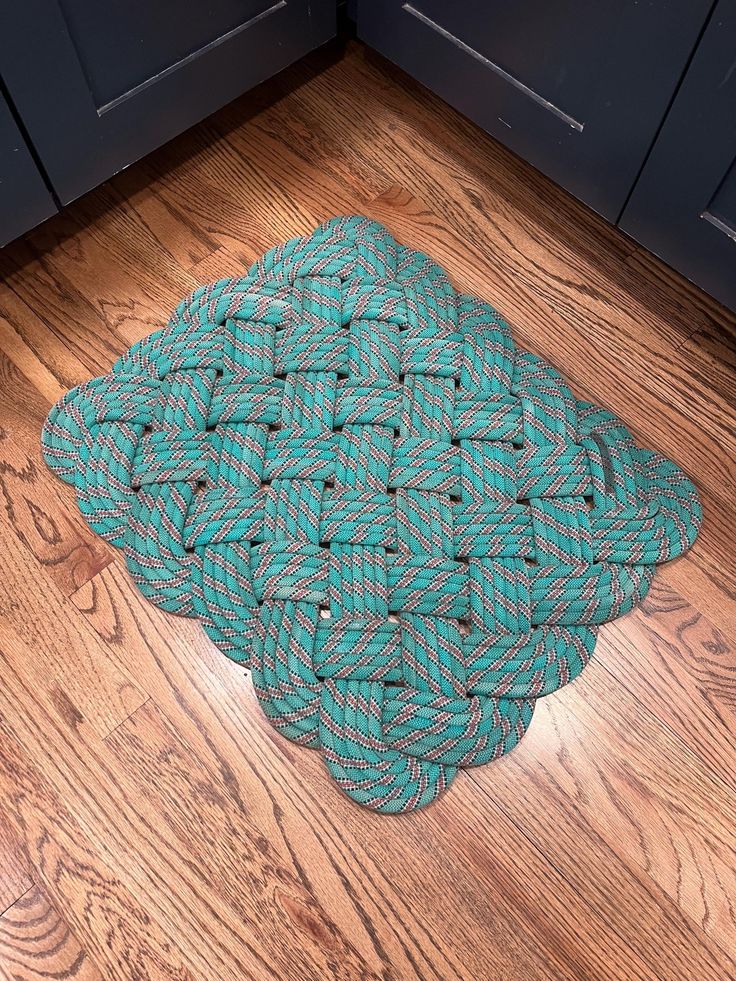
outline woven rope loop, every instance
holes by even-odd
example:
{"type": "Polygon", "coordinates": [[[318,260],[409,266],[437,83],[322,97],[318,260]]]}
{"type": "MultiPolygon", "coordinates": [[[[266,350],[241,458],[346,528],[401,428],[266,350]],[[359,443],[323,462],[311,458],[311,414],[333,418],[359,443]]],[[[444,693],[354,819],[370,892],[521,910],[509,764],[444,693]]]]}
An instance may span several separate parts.
{"type": "Polygon", "coordinates": [[[76,491],[80,509],[92,528],[120,550],[140,591],[166,611],[197,618],[219,649],[250,669],[258,699],[270,721],[285,737],[320,750],[336,783],[357,802],[384,812],[408,811],[433,801],[461,768],[487,763],[513,748],[529,726],[535,701],[577,677],[592,655],[597,626],[630,610],[649,588],[655,563],[678,556],[693,543],[702,516],[695,488],[673,463],[639,447],[611,413],[576,400],[558,373],[541,359],[516,349],[506,322],[487,302],[455,292],[443,271],[424,254],[399,245],[385,228],[365,217],[332,218],[311,234],[272,248],[244,277],[202,286],[181,303],[165,328],[134,345],[106,375],[79,386],[53,407],[43,431],[44,458],[76,491]]]}

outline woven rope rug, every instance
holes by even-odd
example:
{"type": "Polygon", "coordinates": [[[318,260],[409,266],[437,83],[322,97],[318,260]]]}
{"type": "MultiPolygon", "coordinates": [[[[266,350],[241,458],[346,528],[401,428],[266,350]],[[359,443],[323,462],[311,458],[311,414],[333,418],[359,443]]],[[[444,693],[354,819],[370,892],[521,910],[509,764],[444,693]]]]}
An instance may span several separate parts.
{"type": "Polygon", "coordinates": [[[121,550],[138,588],[162,609],[198,619],[221,651],[250,668],[258,700],[276,729],[295,742],[320,749],[337,784],[357,802],[388,813],[427,805],[451,782],[458,768],[488,763],[516,745],[529,725],[536,700],[575,679],[592,655],[597,626],[626,612],[647,593],[655,563],[680,555],[694,541],[701,515],[695,488],[673,463],[638,446],[612,414],[576,399],[551,365],[515,347],[506,323],[487,302],[455,292],[441,269],[425,255],[396,243],[385,227],[362,217],[342,217],[266,253],[245,276],[202,287],[181,303],[167,326],[129,349],[108,374],[71,390],[51,411],[42,435],[46,461],[77,493],[80,509],[92,528],[121,550]]]}

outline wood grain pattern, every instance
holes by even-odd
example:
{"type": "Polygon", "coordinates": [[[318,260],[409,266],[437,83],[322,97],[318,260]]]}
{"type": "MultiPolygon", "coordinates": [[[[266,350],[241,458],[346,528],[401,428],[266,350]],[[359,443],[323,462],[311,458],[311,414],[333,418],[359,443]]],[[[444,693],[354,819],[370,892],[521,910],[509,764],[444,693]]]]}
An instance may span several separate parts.
{"type": "Polygon", "coordinates": [[[644,602],[624,621],[607,625],[599,640],[598,655],[623,686],[662,721],[725,782],[736,788],[733,760],[736,753],[736,679],[733,668],[736,661],[731,629],[717,626],[658,577],[644,602]]]}
{"type": "Polygon", "coordinates": [[[0,915],[9,908],[31,888],[32,884],[28,863],[23,856],[22,849],[16,836],[13,826],[0,809],[0,915]]]}
{"type": "Polygon", "coordinates": [[[42,888],[34,886],[0,918],[0,977],[9,981],[40,981],[51,978],[68,978],[77,981],[102,981],[103,975],[80,944],[42,888]]]}
{"type": "MultiPolygon", "coordinates": [[[[22,836],[36,884],[40,884],[107,978],[126,979],[162,978],[189,981],[196,976],[183,967],[179,952],[153,914],[155,906],[141,901],[147,893],[127,887],[130,880],[113,872],[105,856],[106,796],[87,789],[85,779],[71,785],[62,783],[59,794],[43,770],[65,773],[64,760],[77,760],[84,770],[85,747],[80,743],[80,728],[73,712],[58,711],[59,698],[40,696],[5,664],[9,687],[0,691],[3,717],[12,692],[12,703],[35,707],[35,719],[25,713],[16,728],[19,738],[2,722],[3,752],[0,756],[0,787],[8,810],[12,810],[18,834],[22,836]],[[94,822],[83,824],[84,804],[94,796],[94,822]],[[43,734],[42,751],[38,753],[39,735],[43,734]],[[30,758],[35,749],[38,765],[30,758]]],[[[118,864],[127,868],[132,855],[125,853],[126,839],[123,835],[117,840],[118,864]]],[[[20,638],[10,638],[20,652],[27,651],[20,638]]]]}
{"type": "Polygon", "coordinates": [[[0,977],[382,979],[721,979],[736,975],[736,563],[736,407],[736,319],[382,60],[354,43],[315,54],[141,162],[0,254],[0,486],[3,574],[0,607],[0,977]],[[263,718],[246,673],[220,655],[195,623],[165,615],[138,596],[119,556],[97,539],[78,517],[73,491],[45,471],[37,435],[50,403],[68,387],[106,369],[129,344],[162,325],[175,303],[197,284],[244,270],[263,250],[337,212],[367,212],[444,264],[456,285],[488,298],[509,318],[519,343],[550,358],[578,393],[616,411],[640,439],[675,458],[699,483],[706,512],[704,532],[690,556],[663,569],[643,607],[602,631],[595,661],[573,685],[539,703],[528,735],[509,757],[459,777],[448,794],[425,812],[394,820],[360,810],[331,786],[318,756],[282,740],[263,718]]]}
{"type": "Polygon", "coordinates": [[[44,568],[65,595],[69,595],[111,561],[112,551],[86,524],[76,508],[69,506],[74,496],[70,488],[63,487],[41,460],[39,450],[39,433],[49,404],[17,369],[12,361],[0,350],[0,376],[4,397],[0,402],[0,497],[4,505],[4,516],[8,526],[22,544],[44,568]]]}

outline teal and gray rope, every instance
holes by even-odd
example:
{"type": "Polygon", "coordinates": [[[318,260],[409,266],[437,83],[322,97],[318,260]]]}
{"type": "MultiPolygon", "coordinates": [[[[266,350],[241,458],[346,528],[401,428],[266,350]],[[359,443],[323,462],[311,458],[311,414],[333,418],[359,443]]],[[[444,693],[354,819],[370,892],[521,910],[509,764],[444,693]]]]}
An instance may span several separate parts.
{"type": "Polygon", "coordinates": [[[199,619],[220,650],[250,668],[260,704],[275,727],[293,741],[319,748],[340,788],[360,803],[387,812],[409,811],[433,800],[460,768],[486,763],[514,747],[530,723],[535,699],[558,689],[579,674],[592,654],[597,625],[625,613],[647,592],[656,563],[679,555],[693,543],[701,517],[697,493],[675,464],[636,446],[627,430],[608,412],[577,401],[551,365],[515,348],[507,325],[489,304],[455,292],[443,271],[425,255],[397,244],[386,229],[364,217],[332,218],[313,233],[272,249],[244,276],[200,288],[179,305],[167,327],[133,346],[107,375],[83,384],[59,400],[42,433],[46,461],[76,489],[81,510],[91,527],[121,550],[140,591],[165,610],[199,619]]]}

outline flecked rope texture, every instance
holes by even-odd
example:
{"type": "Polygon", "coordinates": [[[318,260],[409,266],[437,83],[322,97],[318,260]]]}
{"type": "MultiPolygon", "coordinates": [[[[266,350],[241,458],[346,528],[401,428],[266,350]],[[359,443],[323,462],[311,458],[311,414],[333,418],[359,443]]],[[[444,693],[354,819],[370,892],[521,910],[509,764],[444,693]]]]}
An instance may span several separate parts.
{"type": "Polygon", "coordinates": [[[443,271],[425,255],[397,244],[383,226],[362,217],[342,217],[266,253],[245,276],[199,288],[178,307],[167,327],[133,346],[108,373],[69,392],[51,411],[42,435],[46,460],[77,492],[80,509],[93,529],[121,550],[140,590],[163,609],[199,619],[220,650],[250,668],[259,701],[275,728],[296,742],[320,749],[340,788],[361,804],[386,812],[408,811],[433,801],[460,768],[486,763],[514,747],[530,723],[535,700],[578,676],[593,651],[597,625],[627,612],[648,590],[655,563],[680,555],[694,540],[702,516],[695,488],[673,463],[635,445],[629,433],[610,413],[576,400],[555,370],[538,357],[516,350],[507,325],[489,303],[455,292],[443,271]]]}

